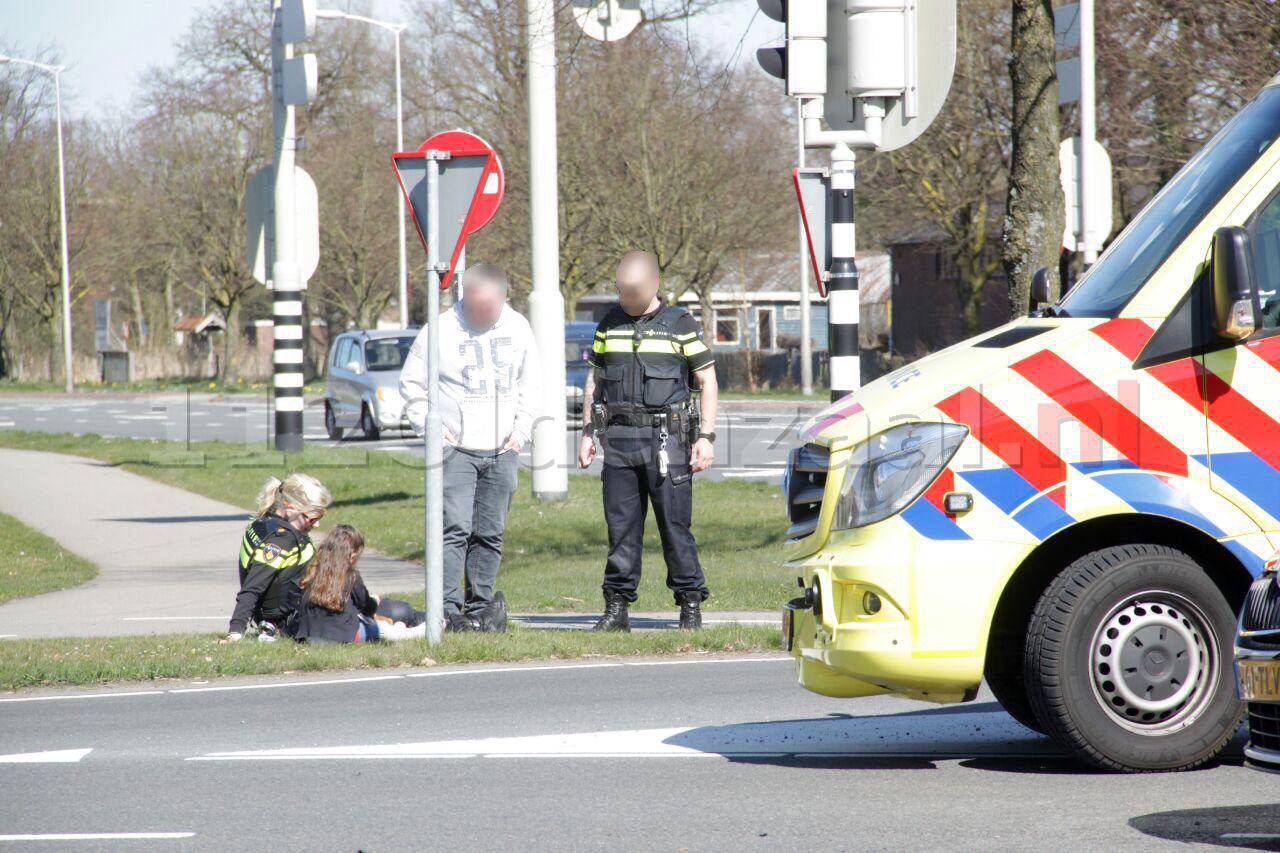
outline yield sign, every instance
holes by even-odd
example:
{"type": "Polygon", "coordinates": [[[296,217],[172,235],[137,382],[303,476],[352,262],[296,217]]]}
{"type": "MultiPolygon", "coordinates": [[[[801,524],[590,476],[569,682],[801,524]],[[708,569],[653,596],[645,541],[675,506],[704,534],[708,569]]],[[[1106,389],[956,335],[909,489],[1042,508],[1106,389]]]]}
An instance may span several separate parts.
{"type": "Polygon", "coordinates": [[[831,238],[832,216],[829,202],[830,180],[828,170],[821,168],[796,168],[792,172],[815,281],[820,294],[825,297],[826,270],[831,266],[831,238]]]}
{"type": "Polygon", "coordinates": [[[494,150],[479,137],[461,130],[455,130],[437,134],[427,139],[417,151],[393,153],[392,159],[398,180],[409,204],[414,223],[425,249],[427,245],[427,163],[429,159],[439,159],[439,221],[438,226],[440,258],[448,257],[447,269],[441,273],[441,288],[447,288],[467,238],[488,223],[496,213],[504,191],[504,178],[500,162],[494,150]],[[438,152],[446,157],[433,156],[438,152]]]}

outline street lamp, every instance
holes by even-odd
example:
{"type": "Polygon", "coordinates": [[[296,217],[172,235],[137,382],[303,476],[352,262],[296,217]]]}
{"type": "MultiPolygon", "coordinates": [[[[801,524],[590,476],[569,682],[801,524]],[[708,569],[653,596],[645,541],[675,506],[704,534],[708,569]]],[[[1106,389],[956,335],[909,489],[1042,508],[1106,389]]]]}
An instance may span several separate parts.
{"type": "Polygon", "coordinates": [[[6,62],[27,65],[53,75],[55,86],[55,93],[58,165],[59,173],[61,263],[63,314],[65,391],[71,394],[74,390],[71,330],[71,310],[65,186],[65,176],[60,99],[60,74],[67,66],[43,64],[33,61],[0,55],[0,62],[6,62]]]}
{"type": "MultiPolygon", "coordinates": [[[[396,125],[397,131],[397,151],[404,151],[402,113],[401,80],[400,35],[407,29],[407,24],[383,21],[334,9],[320,9],[315,12],[317,18],[342,19],[364,23],[390,31],[394,34],[395,48],[396,125]]],[[[407,328],[409,324],[406,251],[405,202],[403,194],[397,188],[399,276],[399,320],[402,328],[407,328]]]]}

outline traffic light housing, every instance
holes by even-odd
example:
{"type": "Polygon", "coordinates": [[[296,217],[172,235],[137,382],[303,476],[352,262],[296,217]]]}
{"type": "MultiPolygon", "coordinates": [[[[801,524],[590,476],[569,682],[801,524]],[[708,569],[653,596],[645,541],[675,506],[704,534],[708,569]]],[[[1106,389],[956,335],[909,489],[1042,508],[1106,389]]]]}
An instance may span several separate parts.
{"type": "Polygon", "coordinates": [[[827,87],[827,0],[758,0],[759,8],[768,18],[786,24],[786,40],[784,45],[760,48],[757,52],[758,61],[767,74],[785,80],[787,96],[814,97],[825,95],[827,87]]]}

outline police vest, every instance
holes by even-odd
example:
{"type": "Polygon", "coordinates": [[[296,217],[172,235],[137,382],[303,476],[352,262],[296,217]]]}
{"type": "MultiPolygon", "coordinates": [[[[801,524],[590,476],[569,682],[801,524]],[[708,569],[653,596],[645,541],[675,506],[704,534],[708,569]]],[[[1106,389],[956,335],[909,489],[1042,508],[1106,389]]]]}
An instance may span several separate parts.
{"type": "MultiPolygon", "coordinates": [[[[653,317],[632,318],[617,307],[602,321],[595,343],[595,354],[600,367],[597,371],[597,383],[603,401],[611,407],[641,407],[655,411],[683,403],[690,398],[688,363],[684,348],[685,343],[675,331],[676,322],[689,314],[684,308],[664,306],[653,317]]],[[[696,340],[696,332],[684,336],[696,340]]]]}

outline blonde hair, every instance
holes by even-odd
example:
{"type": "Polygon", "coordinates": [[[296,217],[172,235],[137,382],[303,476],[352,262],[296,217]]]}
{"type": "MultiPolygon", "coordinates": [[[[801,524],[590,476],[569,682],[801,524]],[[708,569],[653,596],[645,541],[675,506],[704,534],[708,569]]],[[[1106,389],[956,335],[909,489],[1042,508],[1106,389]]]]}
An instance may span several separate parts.
{"type": "Polygon", "coordinates": [[[315,478],[302,472],[289,475],[284,481],[271,476],[264,485],[257,498],[255,517],[260,519],[269,514],[278,513],[281,508],[281,504],[286,502],[292,507],[301,511],[324,510],[331,504],[332,500],[329,490],[315,478]]]}
{"type": "Polygon", "coordinates": [[[306,593],[306,597],[309,602],[334,612],[342,612],[353,588],[356,574],[353,557],[357,559],[364,549],[364,538],[356,527],[346,524],[338,524],[328,532],[309,565],[306,575],[299,585],[306,593]]]}

